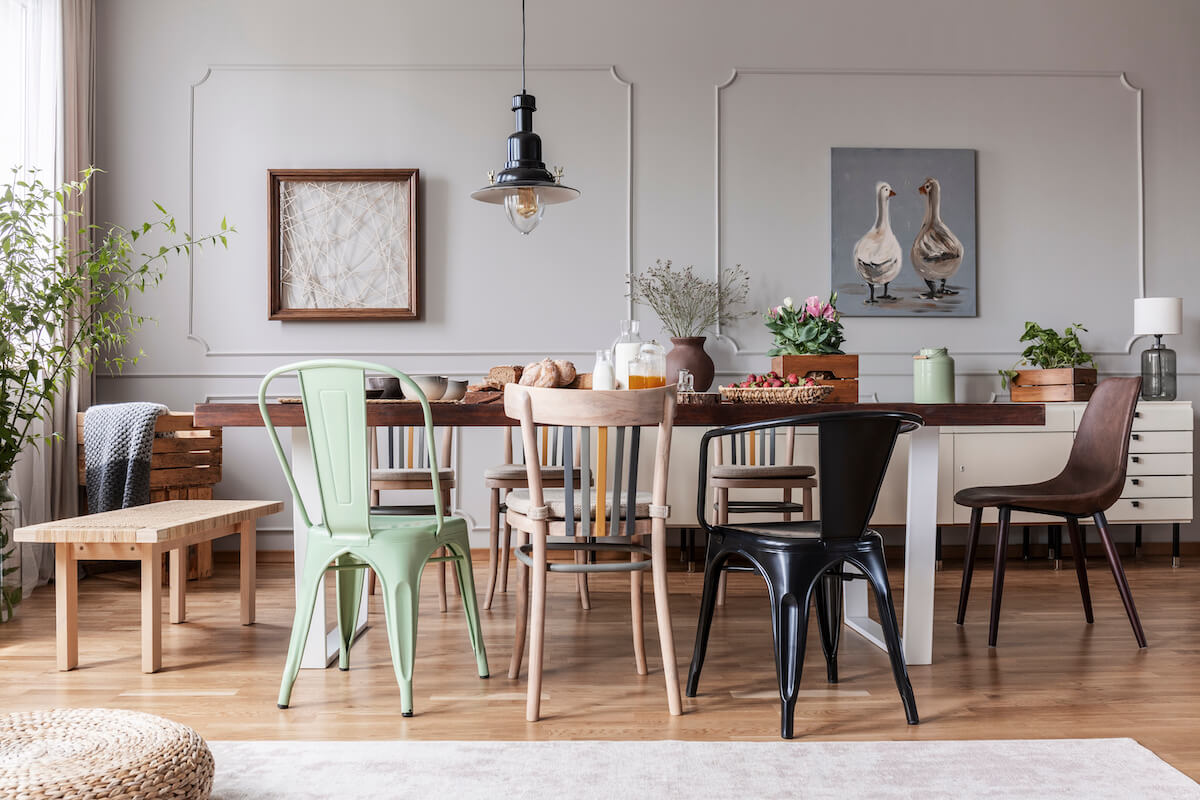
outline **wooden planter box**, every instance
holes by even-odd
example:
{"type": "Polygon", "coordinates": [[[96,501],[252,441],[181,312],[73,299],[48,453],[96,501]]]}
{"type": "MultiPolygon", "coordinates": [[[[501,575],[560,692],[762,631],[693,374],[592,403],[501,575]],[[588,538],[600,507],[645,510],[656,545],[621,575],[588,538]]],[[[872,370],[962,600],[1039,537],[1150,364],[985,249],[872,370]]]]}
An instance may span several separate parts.
{"type": "Polygon", "coordinates": [[[817,384],[833,387],[833,391],[828,394],[822,402],[831,403],[857,403],[859,396],[858,378],[859,374],[858,355],[848,354],[837,355],[794,355],[776,356],[772,358],[771,369],[782,376],[794,373],[801,378],[814,371],[832,372],[834,379],[816,379],[817,384]]]}
{"type": "Polygon", "coordinates": [[[1059,369],[1037,369],[1017,370],[1010,384],[1012,402],[1054,402],[1085,401],[1090,398],[1095,389],[1097,381],[1097,370],[1092,368],[1063,368],[1059,369]]]}

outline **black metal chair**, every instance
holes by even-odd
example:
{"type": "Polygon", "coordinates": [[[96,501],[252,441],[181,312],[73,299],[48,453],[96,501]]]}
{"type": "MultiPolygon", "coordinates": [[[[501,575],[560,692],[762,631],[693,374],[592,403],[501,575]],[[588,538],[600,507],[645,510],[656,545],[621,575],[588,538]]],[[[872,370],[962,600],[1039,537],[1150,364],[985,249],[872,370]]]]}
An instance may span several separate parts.
{"type": "Polygon", "coordinates": [[[906,670],[887,572],[881,534],[867,528],[898,433],[912,431],[924,422],[913,413],[858,410],[822,413],[730,426],[709,431],[703,436],[700,452],[697,517],[708,535],[703,592],[695,647],[685,695],[695,698],[715,607],[719,579],[726,561],[733,555],[746,559],[767,583],[771,601],[776,667],[782,706],[782,738],[793,738],[793,719],[803,664],[810,604],[816,595],[818,623],[830,682],[837,682],[837,650],[840,632],[842,580],[865,577],[874,588],[881,623],[893,671],[909,724],[919,723],[913,690],[906,670]],[[705,498],[710,440],[769,427],[818,424],[821,520],[710,525],[706,517],[705,498]],[[843,572],[845,562],[859,569],[863,576],[843,572]]]}

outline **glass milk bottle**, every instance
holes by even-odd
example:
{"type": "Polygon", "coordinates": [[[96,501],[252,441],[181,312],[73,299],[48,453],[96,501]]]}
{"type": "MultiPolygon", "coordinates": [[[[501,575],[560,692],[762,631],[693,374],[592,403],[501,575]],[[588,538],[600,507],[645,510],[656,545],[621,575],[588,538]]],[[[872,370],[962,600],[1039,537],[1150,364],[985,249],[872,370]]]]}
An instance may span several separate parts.
{"type": "Polygon", "coordinates": [[[592,376],[592,389],[597,390],[611,390],[616,389],[616,376],[609,350],[596,350],[596,360],[592,376]]]}
{"type": "Polygon", "coordinates": [[[629,376],[628,367],[629,362],[636,359],[643,343],[639,336],[640,320],[621,320],[621,333],[614,343],[612,350],[612,359],[616,380],[616,388],[627,389],[629,376]]]}

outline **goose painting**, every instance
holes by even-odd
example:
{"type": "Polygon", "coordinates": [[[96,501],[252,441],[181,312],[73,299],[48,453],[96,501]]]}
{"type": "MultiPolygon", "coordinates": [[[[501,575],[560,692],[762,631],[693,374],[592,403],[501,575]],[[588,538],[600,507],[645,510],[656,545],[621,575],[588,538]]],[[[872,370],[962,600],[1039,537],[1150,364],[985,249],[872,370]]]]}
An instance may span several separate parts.
{"type": "Polygon", "coordinates": [[[958,294],[958,292],[947,288],[946,283],[958,270],[963,260],[964,250],[962,244],[941,218],[941,188],[938,179],[929,176],[917,190],[926,198],[926,206],[921,227],[911,248],[911,257],[914,269],[928,287],[928,292],[922,293],[921,298],[932,299],[958,294]]]}
{"type": "Polygon", "coordinates": [[[976,150],[947,148],[889,148],[835,147],[830,149],[830,289],[839,293],[839,312],[844,316],[921,317],[975,317],[978,312],[977,220],[976,215],[977,180],[976,150]]]}
{"type": "Polygon", "coordinates": [[[854,248],[853,253],[857,272],[867,284],[870,296],[865,302],[870,305],[882,301],[894,302],[897,298],[888,292],[889,285],[900,273],[902,266],[902,251],[898,240],[892,230],[888,211],[890,199],[897,194],[887,182],[879,181],[876,185],[874,194],[876,206],[875,222],[871,229],[859,239],[854,248]],[[877,299],[875,293],[875,286],[882,286],[883,290],[877,299]]]}

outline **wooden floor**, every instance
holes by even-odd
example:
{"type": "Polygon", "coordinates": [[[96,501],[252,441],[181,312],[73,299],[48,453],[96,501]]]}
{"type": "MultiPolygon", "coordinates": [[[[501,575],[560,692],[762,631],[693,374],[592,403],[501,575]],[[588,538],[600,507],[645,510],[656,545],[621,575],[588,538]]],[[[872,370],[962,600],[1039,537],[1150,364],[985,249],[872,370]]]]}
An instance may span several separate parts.
{"type": "MultiPolygon", "coordinates": [[[[188,586],[189,622],[163,628],[163,671],[152,676],[139,673],[137,585],[103,576],[80,582],[80,664],[74,673],[55,672],[53,588],[40,589],[21,606],[18,620],[0,627],[0,695],[5,710],[71,706],[123,707],[158,713],[191,725],[211,739],[751,739],[776,740],[779,720],[767,604],[760,584],[750,575],[731,575],[729,605],[718,612],[699,697],[685,700],[682,718],[667,714],[652,602],[645,608],[650,675],[635,675],[631,648],[627,578],[593,577],[591,612],[580,611],[571,576],[552,576],[542,722],[524,721],[524,683],[505,678],[511,647],[514,595],[499,596],[484,622],[492,678],[477,679],[462,613],[440,614],[428,579],[421,607],[415,682],[415,718],[402,719],[377,596],[371,603],[371,625],[352,653],[351,672],[302,670],[288,711],[274,707],[293,606],[290,566],[260,564],[258,625],[239,627],[236,564],[218,564],[216,578],[188,586]]],[[[911,668],[922,724],[907,727],[885,655],[848,631],[843,638],[840,685],[828,686],[813,624],[796,725],[798,740],[833,740],[1133,737],[1194,778],[1200,775],[1200,570],[1193,562],[1173,571],[1160,557],[1128,564],[1129,577],[1151,644],[1139,652],[1103,561],[1090,560],[1097,623],[1083,622],[1073,570],[1052,571],[1045,561],[1009,563],[999,649],[985,646],[990,570],[980,561],[967,626],[953,624],[960,572],[955,564],[937,575],[935,665],[911,668]]],[[[680,571],[671,574],[672,611],[683,680],[695,630],[701,576],[680,571]]],[[[893,585],[901,592],[902,573],[893,573],[893,585]]]]}

